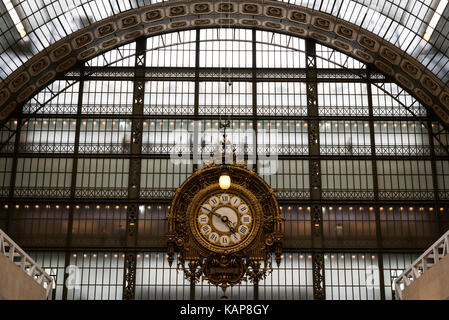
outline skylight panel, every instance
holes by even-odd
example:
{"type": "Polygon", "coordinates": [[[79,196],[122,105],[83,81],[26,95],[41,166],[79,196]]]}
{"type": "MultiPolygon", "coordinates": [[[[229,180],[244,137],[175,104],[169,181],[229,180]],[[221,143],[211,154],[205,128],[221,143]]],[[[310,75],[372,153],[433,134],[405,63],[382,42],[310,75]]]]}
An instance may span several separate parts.
{"type": "Polygon", "coordinates": [[[424,34],[423,38],[427,41],[429,41],[433,33],[435,28],[439,21],[448,3],[448,0],[441,0],[434,14],[431,19],[429,24],[424,34]]]}
{"type": "Polygon", "coordinates": [[[12,3],[11,4],[11,0],[2,0],[16,28],[19,33],[21,38],[24,38],[27,34],[25,29],[12,3]]]}

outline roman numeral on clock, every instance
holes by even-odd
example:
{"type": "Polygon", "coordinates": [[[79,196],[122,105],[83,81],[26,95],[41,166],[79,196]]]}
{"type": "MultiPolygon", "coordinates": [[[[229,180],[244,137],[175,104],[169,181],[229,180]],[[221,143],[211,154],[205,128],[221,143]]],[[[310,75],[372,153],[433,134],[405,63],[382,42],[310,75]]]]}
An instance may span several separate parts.
{"type": "Polygon", "coordinates": [[[248,227],[244,225],[241,225],[238,230],[242,235],[243,233],[243,235],[247,233],[248,229],[248,227]]]}
{"type": "Polygon", "coordinates": [[[249,224],[251,221],[251,217],[249,215],[245,215],[241,217],[241,219],[242,223],[247,224],[249,224]]]}
{"type": "Polygon", "coordinates": [[[216,206],[219,202],[218,198],[214,197],[209,200],[209,201],[212,206],[216,206]]]}
{"type": "Polygon", "coordinates": [[[209,239],[214,242],[215,242],[217,241],[219,236],[218,235],[217,233],[212,233],[211,235],[210,233],[209,239]]]}
{"type": "Polygon", "coordinates": [[[209,225],[205,225],[201,227],[201,230],[204,235],[208,235],[211,231],[211,227],[209,225]]]}

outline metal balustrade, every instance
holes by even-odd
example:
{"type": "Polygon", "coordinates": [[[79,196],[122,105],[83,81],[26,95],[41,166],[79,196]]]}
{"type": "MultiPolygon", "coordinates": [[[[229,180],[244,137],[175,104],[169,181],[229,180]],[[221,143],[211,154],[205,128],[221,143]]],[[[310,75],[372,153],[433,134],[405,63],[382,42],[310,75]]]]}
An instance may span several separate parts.
{"type": "Polygon", "coordinates": [[[2,253],[19,267],[31,277],[46,290],[46,295],[47,299],[51,299],[51,294],[53,286],[53,278],[49,275],[29,256],[11,239],[0,229],[0,252],[2,253]]]}
{"type": "Polygon", "coordinates": [[[396,294],[396,299],[401,300],[402,298],[402,291],[414,281],[419,278],[422,274],[428,270],[441,259],[448,254],[449,250],[449,231],[448,231],[440,238],[428,249],[417,259],[413,262],[411,266],[404,271],[399,277],[394,280],[394,286],[396,294]]]}

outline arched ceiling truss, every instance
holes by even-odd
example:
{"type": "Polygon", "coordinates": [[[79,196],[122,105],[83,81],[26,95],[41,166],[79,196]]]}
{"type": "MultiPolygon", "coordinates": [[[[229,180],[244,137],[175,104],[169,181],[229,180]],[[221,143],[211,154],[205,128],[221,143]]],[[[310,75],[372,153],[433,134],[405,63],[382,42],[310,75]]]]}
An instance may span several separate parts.
{"type": "Polygon", "coordinates": [[[252,0],[236,1],[174,1],[149,5],[143,8],[130,10],[103,20],[82,29],[58,41],[30,59],[22,66],[0,83],[0,121],[8,118],[17,107],[23,105],[34,95],[77,64],[92,58],[100,54],[133,41],[140,37],[148,37],[166,33],[197,28],[220,27],[253,28],[283,33],[303,38],[311,38],[322,44],[340,51],[365,63],[373,65],[384,74],[391,78],[436,114],[443,123],[449,124],[449,89],[430,70],[394,45],[368,31],[333,16],[299,6],[277,1],[252,0]]]}

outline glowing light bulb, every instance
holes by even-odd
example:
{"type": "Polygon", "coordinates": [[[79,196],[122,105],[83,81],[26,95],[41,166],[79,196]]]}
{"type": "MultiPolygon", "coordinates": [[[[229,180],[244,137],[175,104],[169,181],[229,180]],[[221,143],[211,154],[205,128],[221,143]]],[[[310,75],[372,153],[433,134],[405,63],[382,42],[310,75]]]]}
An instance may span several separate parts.
{"type": "Polygon", "coordinates": [[[224,173],[220,176],[219,180],[219,184],[221,189],[226,190],[230,188],[231,184],[231,180],[230,176],[226,173],[224,173]]]}

